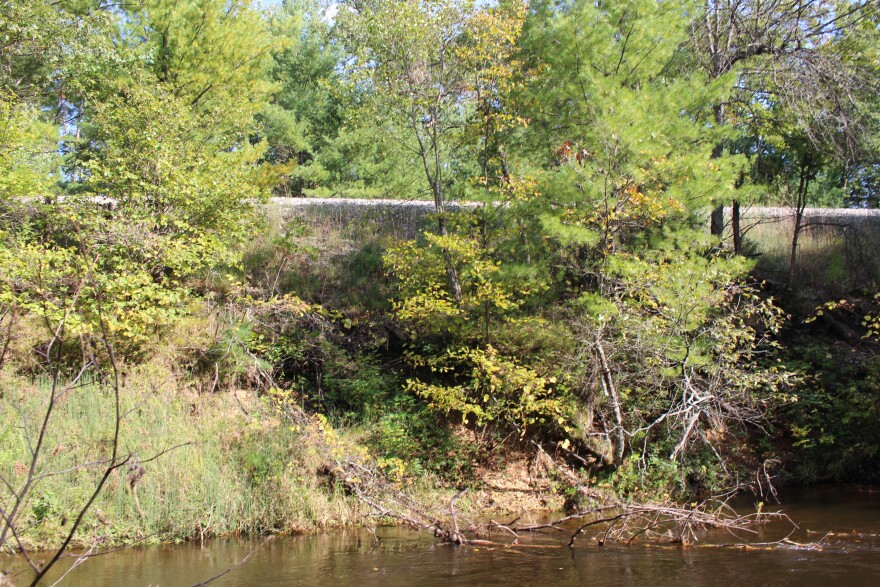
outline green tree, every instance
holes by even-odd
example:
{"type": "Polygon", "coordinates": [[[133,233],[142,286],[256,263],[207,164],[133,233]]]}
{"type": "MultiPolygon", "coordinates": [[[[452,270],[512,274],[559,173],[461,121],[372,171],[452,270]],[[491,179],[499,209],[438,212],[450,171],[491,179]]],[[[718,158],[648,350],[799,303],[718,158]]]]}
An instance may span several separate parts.
{"type": "Polygon", "coordinates": [[[157,82],[166,86],[175,95],[221,123],[210,133],[229,132],[254,132],[254,116],[263,110],[274,85],[268,77],[273,39],[266,22],[250,0],[187,0],[182,2],[167,0],[145,0],[134,6],[127,15],[126,40],[137,43],[144,39],[149,50],[148,65],[157,82]]]}
{"type": "Polygon", "coordinates": [[[526,217],[536,219],[553,242],[572,255],[570,266],[584,286],[596,282],[596,264],[618,251],[631,251],[651,246],[650,235],[677,223],[698,225],[702,209],[732,193],[738,172],[745,164],[744,157],[713,158],[712,151],[724,130],[704,123],[713,103],[726,91],[723,83],[706,84],[704,79],[683,73],[677,68],[678,50],[687,37],[687,23],[682,17],[683,6],[646,0],[597,7],[583,1],[546,13],[538,12],[529,26],[523,49],[536,71],[522,101],[531,106],[523,112],[530,121],[528,138],[522,141],[522,155],[542,165],[540,186],[520,204],[526,217]],[[554,39],[568,39],[560,47],[554,39]]]}
{"type": "MultiPolygon", "coordinates": [[[[860,125],[860,118],[852,110],[853,92],[857,86],[875,86],[860,62],[872,54],[872,50],[864,51],[864,40],[876,37],[877,6],[871,2],[853,2],[786,0],[759,2],[736,0],[704,1],[695,12],[691,25],[691,61],[713,81],[737,72],[736,84],[731,87],[733,99],[717,101],[713,106],[714,123],[721,125],[731,123],[743,128],[756,123],[755,118],[763,116],[767,95],[781,92],[789,103],[812,107],[818,102],[825,102],[828,125],[817,125],[814,117],[799,118],[808,137],[826,141],[843,129],[852,136],[860,125]],[[862,48],[856,50],[846,49],[859,37],[862,48]]],[[[735,252],[743,252],[740,218],[740,199],[752,199],[748,189],[733,198],[732,231],[735,252]]],[[[720,236],[724,228],[723,205],[712,211],[711,233],[720,236]]],[[[724,144],[720,142],[715,153],[722,156],[724,144]]],[[[842,143],[840,147],[848,150],[853,146],[842,143]]]]}
{"type": "Polygon", "coordinates": [[[793,228],[789,261],[788,287],[793,288],[796,279],[799,238],[806,227],[804,208],[822,203],[842,206],[851,180],[858,186],[858,170],[871,168],[878,159],[876,139],[878,121],[874,96],[880,81],[876,49],[878,40],[876,22],[867,11],[860,13],[867,26],[851,26],[817,40],[806,54],[769,60],[760,68],[743,74],[744,85],[753,89],[745,94],[751,102],[738,117],[740,136],[735,148],[750,156],[751,170],[744,178],[763,189],[765,196],[792,208],[793,228]]]}
{"type": "Polygon", "coordinates": [[[278,41],[273,56],[272,77],[279,87],[271,103],[261,115],[264,124],[268,148],[267,157],[276,167],[283,180],[275,192],[280,195],[301,196],[307,191],[327,189],[334,169],[325,167],[326,160],[317,160],[319,153],[332,147],[338,136],[343,120],[346,92],[339,72],[343,58],[340,46],[334,39],[332,27],[325,16],[328,4],[312,0],[286,0],[271,18],[271,31],[278,41]]]}
{"type": "Polygon", "coordinates": [[[125,8],[126,12],[90,5],[59,4],[16,26],[26,31],[71,28],[54,40],[48,33],[39,42],[17,44],[21,60],[32,59],[47,78],[31,77],[30,104],[18,103],[9,89],[4,89],[3,110],[10,115],[10,147],[4,150],[4,191],[0,200],[10,207],[28,205],[27,213],[3,215],[4,249],[36,262],[21,263],[8,255],[5,276],[13,303],[41,315],[71,314],[64,321],[69,330],[106,337],[122,351],[136,351],[183,308],[195,280],[221,264],[236,264],[232,245],[248,231],[247,212],[261,194],[254,187],[254,172],[264,147],[250,144],[257,127],[254,114],[264,108],[271,83],[265,78],[270,38],[260,15],[246,4],[203,1],[183,4],[155,2],[125,8]],[[62,121],[40,123],[44,111],[38,107],[54,94],[62,121]],[[64,172],[58,172],[58,150],[52,146],[59,130],[71,133],[63,138],[64,172]],[[22,198],[54,192],[63,197],[44,203],[22,198]],[[32,19],[55,16],[44,25],[32,19]]]}
{"type": "Polygon", "coordinates": [[[750,266],[726,259],[701,232],[705,208],[731,197],[747,163],[745,156],[715,157],[716,145],[731,136],[731,129],[714,124],[713,105],[725,100],[731,78],[706,79],[683,68],[681,49],[689,34],[685,3],[635,1],[603,4],[577,2],[553,7],[538,6],[528,22],[522,51],[535,74],[520,101],[528,106],[523,115],[530,120],[528,136],[523,137],[519,155],[539,163],[537,187],[510,210],[539,237],[530,244],[531,260],[556,267],[556,290],[571,301],[565,303],[580,342],[570,360],[574,366],[586,362],[574,387],[583,390],[581,407],[590,435],[596,426],[613,444],[612,462],[622,463],[628,450],[646,455],[669,449],[663,458],[690,459],[715,431],[757,419],[785,375],[755,365],[756,359],[771,348],[765,335],[778,325],[778,314],[743,283],[750,266]],[[752,381],[767,394],[757,399],[746,388],[721,381],[752,381]],[[699,395],[706,409],[680,410],[699,395]],[[715,408],[736,405],[730,412],[715,408]]]}
{"type": "MultiPolygon", "coordinates": [[[[467,139],[465,128],[475,111],[475,97],[489,95],[498,73],[489,70],[497,65],[486,57],[490,48],[505,51],[516,42],[523,13],[509,8],[485,9],[468,0],[408,0],[401,2],[354,2],[340,13],[340,22],[353,56],[349,64],[349,74],[354,82],[364,87],[370,110],[365,110],[391,119],[394,130],[407,129],[398,138],[417,158],[434,201],[439,234],[448,238],[446,208],[453,161],[467,139]]],[[[462,300],[462,285],[450,252],[445,251],[448,287],[457,304],[462,300]]]]}

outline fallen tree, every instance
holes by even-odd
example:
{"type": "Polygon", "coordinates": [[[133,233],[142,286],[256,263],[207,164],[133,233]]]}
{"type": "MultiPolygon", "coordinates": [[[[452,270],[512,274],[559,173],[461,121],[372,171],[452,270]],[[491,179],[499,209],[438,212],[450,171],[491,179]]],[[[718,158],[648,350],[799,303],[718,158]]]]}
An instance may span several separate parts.
{"type": "MultiPolygon", "coordinates": [[[[469,490],[463,489],[452,496],[447,504],[426,503],[417,499],[389,480],[379,466],[362,450],[341,440],[320,416],[306,414],[285,392],[270,390],[275,408],[292,425],[300,429],[308,443],[323,458],[319,473],[328,476],[332,484],[343,489],[367,507],[371,517],[401,524],[430,533],[446,544],[499,547],[522,546],[521,538],[524,534],[544,531],[571,532],[566,547],[574,547],[577,540],[589,530],[597,530],[590,540],[601,546],[609,542],[629,545],[642,541],[686,547],[699,542],[698,529],[716,529],[758,535],[755,526],[773,520],[786,520],[796,529],[796,525],[782,512],[739,514],[728,504],[730,494],[682,506],[665,503],[629,503],[579,484],[577,475],[564,464],[553,459],[559,478],[584,497],[589,506],[547,523],[527,524],[517,519],[503,523],[496,520],[463,515],[456,507],[457,503],[469,490]]],[[[775,543],[780,546],[795,544],[786,538],[775,543]]],[[[539,452],[547,454],[540,445],[536,445],[539,452]]],[[[738,540],[734,545],[747,544],[738,540]]]]}

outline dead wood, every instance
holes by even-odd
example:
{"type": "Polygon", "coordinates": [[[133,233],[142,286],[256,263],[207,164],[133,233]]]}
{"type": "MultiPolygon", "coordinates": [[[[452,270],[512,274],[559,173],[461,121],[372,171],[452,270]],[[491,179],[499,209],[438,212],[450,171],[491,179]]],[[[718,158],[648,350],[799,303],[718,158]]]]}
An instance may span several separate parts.
{"type": "MultiPolygon", "coordinates": [[[[782,513],[759,513],[740,515],[727,505],[726,499],[708,500],[685,507],[668,504],[639,504],[627,503],[580,484],[578,478],[566,465],[558,463],[539,445],[534,445],[553,465],[558,476],[591,501],[591,507],[546,523],[524,524],[517,519],[505,524],[495,521],[477,522],[464,516],[456,506],[458,501],[468,493],[466,489],[456,493],[444,508],[439,504],[420,501],[386,478],[380,467],[368,457],[343,443],[332,433],[328,434],[322,421],[307,414],[292,402],[278,406],[289,421],[302,429],[310,444],[318,451],[323,463],[321,471],[330,478],[332,483],[343,488],[371,510],[374,518],[388,520],[430,533],[445,543],[462,546],[509,547],[525,548],[549,546],[521,544],[521,534],[545,531],[571,532],[567,547],[573,547],[577,539],[591,528],[598,530],[592,538],[598,546],[611,542],[630,545],[640,540],[649,543],[688,546],[697,542],[699,529],[723,529],[733,533],[756,533],[753,526],[771,519],[788,520],[782,513]],[[510,541],[488,539],[493,533],[506,535],[510,541]]],[[[775,546],[791,548],[791,542],[779,541],[775,546]]]]}

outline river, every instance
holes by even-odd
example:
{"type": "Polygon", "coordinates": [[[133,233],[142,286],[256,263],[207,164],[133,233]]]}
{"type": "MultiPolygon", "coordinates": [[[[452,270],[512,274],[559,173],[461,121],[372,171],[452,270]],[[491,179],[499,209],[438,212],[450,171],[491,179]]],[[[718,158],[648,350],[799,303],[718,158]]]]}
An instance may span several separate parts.
{"type": "MultiPolygon", "coordinates": [[[[569,585],[634,586],[737,585],[846,586],[880,586],[880,493],[877,489],[837,487],[801,490],[787,494],[780,508],[799,524],[789,538],[796,543],[819,542],[822,549],[739,547],[710,548],[703,546],[683,547],[646,544],[598,546],[585,535],[571,550],[565,546],[571,532],[553,532],[525,538],[523,546],[502,548],[460,547],[438,544],[430,536],[400,528],[381,528],[374,534],[364,530],[341,531],[313,536],[278,537],[261,547],[244,563],[210,585],[247,587],[292,585],[375,586],[541,586],[569,585]]],[[[242,559],[260,543],[240,540],[214,540],[204,543],[129,549],[93,558],[70,574],[62,584],[69,587],[138,586],[176,587],[192,585],[216,575],[242,559]]],[[[725,532],[702,533],[701,544],[753,542],[760,543],[779,539],[793,531],[791,524],[773,522],[760,527],[759,534],[733,536],[725,532]]]]}

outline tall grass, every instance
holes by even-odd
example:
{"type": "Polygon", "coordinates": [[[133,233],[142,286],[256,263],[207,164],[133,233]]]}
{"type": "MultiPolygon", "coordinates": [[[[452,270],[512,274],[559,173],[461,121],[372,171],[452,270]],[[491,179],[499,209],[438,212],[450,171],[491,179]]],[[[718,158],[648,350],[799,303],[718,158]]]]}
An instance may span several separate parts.
{"type": "MultiPolygon", "coordinates": [[[[325,293],[333,279],[324,279],[340,269],[344,272],[351,267],[350,262],[365,244],[379,242],[383,239],[414,239],[426,225],[433,209],[433,203],[424,201],[274,198],[267,208],[271,221],[269,234],[258,240],[265,244],[271,240],[272,234],[297,235],[301,248],[300,271],[287,274],[297,275],[301,282],[287,284],[293,291],[325,293]]],[[[807,208],[805,212],[804,227],[799,239],[795,288],[806,293],[834,295],[860,290],[875,291],[880,283],[880,210],[807,208]]],[[[742,223],[748,253],[758,257],[758,270],[761,276],[780,284],[787,284],[794,222],[794,210],[782,207],[752,207],[743,210],[742,223]]],[[[260,252],[269,249],[252,246],[251,264],[261,261],[260,252]]],[[[732,210],[726,209],[725,215],[728,219],[732,210]]]]}
{"type": "MultiPolygon", "coordinates": [[[[434,201],[416,200],[367,199],[330,198],[272,198],[269,209],[289,220],[296,219],[317,234],[325,232],[328,228],[343,235],[346,239],[360,241],[378,236],[407,240],[415,239],[426,224],[428,218],[435,210],[434,201]]],[[[447,207],[452,211],[462,208],[471,208],[477,204],[466,202],[448,202],[447,207]]]]}
{"type": "MultiPolygon", "coordinates": [[[[241,391],[200,396],[155,385],[161,379],[155,369],[142,369],[129,376],[123,395],[126,417],[122,427],[121,450],[143,466],[146,474],[134,485],[138,500],[127,482],[128,469],[116,471],[87,517],[77,542],[85,546],[97,535],[110,544],[145,540],[154,542],[271,532],[305,532],[324,527],[351,525],[356,521],[355,505],[329,487],[315,473],[320,464],[296,431],[280,423],[253,395],[241,391]],[[149,458],[183,443],[155,460],[149,458]]],[[[102,470],[100,465],[81,466],[106,459],[113,422],[112,394],[92,380],[69,393],[53,412],[40,473],[54,473],[38,483],[27,504],[24,537],[31,548],[55,545],[85,501],[102,470]]],[[[5,372],[0,381],[0,472],[15,485],[22,480],[29,460],[28,434],[32,439],[48,399],[48,381],[30,381],[5,372]]]]}
{"type": "Polygon", "coordinates": [[[364,307],[368,310],[387,307],[389,295],[382,265],[382,252],[389,243],[418,230],[427,212],[422,207],[385,209],[379,206],[334,205],[271,206],[266,207],[264,231],[245,246],[243,260],[248,283],[263,295],[293,293],[308,301],[355,312],[364,307]]]}
{"type": "MultiPolygon", "coordinates": [[[[805,209],[804,227],[800,235],[794,284],[796,290],[806,294],[835,295],[852,292],[875,291],[880,283],[880,211],[869,210],[821,209],[805,209]]],[[[794,224],[793,211],[785,208],[752,208],[744,211],[742,221],[747,250],[758,258],[757,272],[770,280],[782,284],[787,282],[794,224]]]]}

